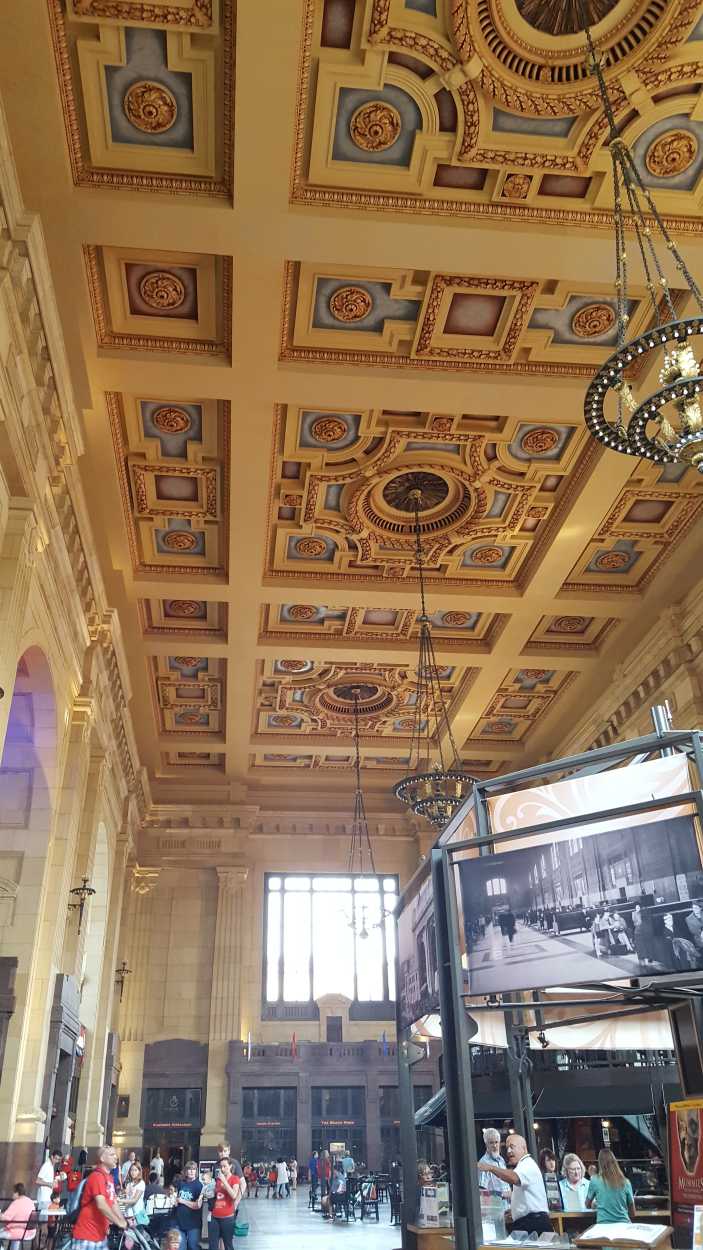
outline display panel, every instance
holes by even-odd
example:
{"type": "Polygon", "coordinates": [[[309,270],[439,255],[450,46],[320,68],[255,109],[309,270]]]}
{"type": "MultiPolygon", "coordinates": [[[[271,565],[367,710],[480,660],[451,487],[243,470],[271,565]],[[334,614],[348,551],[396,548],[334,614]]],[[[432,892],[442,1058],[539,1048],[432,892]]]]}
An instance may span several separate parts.
{"type": "Polygon", "coordinates": [[[435,924],[431,875],[428,863],[420,880],[417,890],[398,916],[397,927],[398,959],[398,984],[397,991],[399,1019],[401,1028],[409,1028],[421,1017],[439,1009],[439,992],[435,924]]]}
{"type": "Polygon", "coordinates": [[[458,863],[462,899],[470,994],[490,994],[593,981],[614,981],[625,977],[654,976],[703,969],[703,875],[693,816],[674,817],[587,834],[582,827],[573,838],[563,829],[555,840],[458,863]]]}

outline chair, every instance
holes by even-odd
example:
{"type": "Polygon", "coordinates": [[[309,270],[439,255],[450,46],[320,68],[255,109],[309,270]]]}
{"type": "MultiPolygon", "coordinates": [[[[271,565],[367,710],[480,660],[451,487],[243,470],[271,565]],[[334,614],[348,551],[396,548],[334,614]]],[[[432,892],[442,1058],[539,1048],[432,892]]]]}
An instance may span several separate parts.
{"type": "Polygon", "coordinates": [[[379,1212],[378,1195],[375,1180],[371,1178],[362,1183],[361,1190],[361,1219],[363,1220],[370,1212],[375,1215],[376,1222],[379,1223],[379,1212]]]}
{"type": "Polygon", "coordinates": [[[7,1236],[7,1229],[2,1229],[0,1237],[0,1247],[4,1250],[21,1250],[35,1239],[38,1225],[38,1219],[37,1212],[34,1210],[25,1223],[20,1220],[11,1222],[19,1229],[21,1229],[21,1236],[7,1236]]]}
{"type": "Polygon", "coordinates": [[[308,1209],[315,1211],[319,1209],[316,1205],[316,1202],[319,1192],[316,1186],[311,1185],[309,1191],[308,1209]]]}
{"type": "Polygon", "coordinates": [[[389,1197],[389,1186],[390,1178],[388,1174],[378,1174],[376,1178],[377,1194],[379,1203],[388,1201],[389,1197]]]}

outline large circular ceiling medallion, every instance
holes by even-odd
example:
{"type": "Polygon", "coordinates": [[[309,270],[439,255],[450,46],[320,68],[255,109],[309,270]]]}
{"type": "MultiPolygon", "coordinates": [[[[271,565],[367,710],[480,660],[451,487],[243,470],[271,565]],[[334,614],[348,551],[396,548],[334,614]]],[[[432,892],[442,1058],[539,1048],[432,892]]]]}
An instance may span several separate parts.
{"type": "Polygon", "coordinates": [[[594,338],[607,333],[613,328],[616,318],[615,311],[611,305],[604,303],[592,303],[579,309],[572,318],[571,327],[574,334],[579,337],[586,338],[594,338]]]}
{"type": "Polygon", "coordinates": [[[469,622],[470,618],[469,614],[461,611],[449,611],[444,613],[442,620],[442,625],[450,627],[459,627],[464,626],[469,622]]]}
{"type": "Polygon", "coordinates": [[[606,552],[597,557],[594,562],[596,569],[607,571],[618,571],[628,565],[630,557],[626,552],[611,551],[613,552],[606,552]]]}
{"type": "Polygon", "coordinates": [[[131,124],[144,133],[151,134],[160,134],[169,130],[175,124],[178,109],[175,97],[170,90],[160,83],[145,80],[134,83],[128,88],[123,100],[123,108],[125,115],[131,124]]]}
{"type": "Polygon", "coordinates": [[[193,710],[194,711],[184,711],[179,714],[179,721],[182,723],[191,724],[195,724],[199,723],[203,714],[201,712],[193,710]]]}
{"type": "Polygon", "coordinates": [[[394,703],[394,696],[392,692],[377,683],[361,679],[357,682],[353,681],[339,682],[321,691],[317,699],[317,703],[321,710],[336,717],[354,717],[355,691],[357,692],[359,713],[364,717],[375,716],[390,709],[394,703]]]}
{"type": "Polygon", "coordinates": [[[153,425],[163,433],[172,434],[180,434],[188,432],[192,425],[192,418],[185,410],[172,406],[164,406],[159,408],[153,413],[152,420],[153,425]]]}
{"type": "Polygon", "coordinates": [[[197,536],[189,531],[172,530],[167,532],[163,537],[162,542],[164,547],[168,550],[180,552],[191,551],[197,546],[197,536]]]}
{"type": "MultiPolygon", "coordinates": [[[[581,0],[453,0],[448,7],[451,32],[459,60],[464,65],[480,66],[478,77],[482,91],[492,96],[504,108],[534,117],[572,117],[600,107],[597,86],[588,68],[581,0]]],[[[623,61],[632,70],[655,51],[662,40],[672,40],[667,55],[684,40],[688,32],[685,22],[672,38],[671,25],[665,20],[672,0],[585,0],[583,7],[594,35],[603,72],[610,85],[612,106],[619,108],[626,100],[620,82],[623,61]]]]}
{"type": "Polygon", "coordinates": [[[326,543],[320,538],[309,537],[300,539],[296,542],[295,547],[296,552],[301,556],[308,558],[316,558],[324,554],[326,550],[326,543]]]}
{"type": "Polygon", "coordinates": [[[318,442],[327,443],[337,442],[346,436],[349,428],[348,423],[340,417],[328,417],[319,418],[313,422],[310,431],[313,438],[318,442]]]}
{"type": "Polygon", "coordinates": [[[399,474],[388,481],[382,491],[384,500],[392,507],[399,511],[414,514],[416,505],[420,512],[434,508],[445,500],[449,492],[449,487],[445,479],[434,473],[423,471],[412,471],[399,474]]]}
{"type": "Polygon", "coordinates": [[[557,37],[583,32],[585,22],[592,27],[602,20],[608,13],[614,9],[619,0],[514,0],[522,18],[533,28],[549,35],[557,37]]]}
{"type": "Polygon", "coordinates": [[[353,323],[364,319],[371,311],[373,302],[370,295],[364,288],[357,286],[345,286],[339,288],[334,292],[329,301],[330,312],[335,319],[344,323],[353,323]]]}
{"type": "Polygon", "coordinates": [[[550,632],[565,633],[580,633],[584,631],[588,623],[588,618],[581,616],[569,617],[571,616],[559,616],[554,619],[550,627],[550,632]]]}
{"type": "Polygon", "coordinates": [[[303,660],[285,659],[278,662],[278,666],[281,671],[290,672],[299,672],[307,668],[307,661],[303,660]]]}
{"type": "Polygon", "coordinates": [[[140,294],[145,304],[159,311],[173,310],[179,307],[185,301],[185,284],[174,274],[167,271],[151,271],[143,276],[139,283],[140,294]]]}
{"type": "Polygon", "coordinates": [[[415,517],[415,492],[419,492],[419,525],[422,534],[450,531],[474,513],[475,505],[474,493],[465,482],[450,472],[436,472],[423,468],[408,467],[384,476],[370,485],[365,484],[356,497],[356,503],[349,502],[349,511],[358,510],[359,518],[366,528],[383,535],[394,534],[400,537],[413,535],[415,517]]]}
{"type": "Polygon", "coordinates": [[[396,142],[400,134],[402,125],[400,113],[393,106],[382,100],[376,100],[367,103],[358,108],[352,116],[349,125],[350,136],[355,146],[366,152],[376,153],[385,151],[396,142]]]}
{"type": "Polygon", "coordinates": [[[499,562],[504,558],[504,553],[501,547],[486,546],[478,548],[473,552],[471,558],[474,563],[481,565],[491,565],[499,562]]]}
{"type": "Polygon", "coordinates": [[[190,668],[197,667],[200,662],[200,657],[186,656],[175,656],[175,661],[178,666],[184,668],[190,668]]]}
{"type": "Polygon", "coordinates": [[[665,132],[652,142],[645,155],[646,167],[653,176],[660,178],[674,177],[686,171],[695,161],[698,151],[698,141],[694,134],[686,130],[675,129],[665,132]]]}

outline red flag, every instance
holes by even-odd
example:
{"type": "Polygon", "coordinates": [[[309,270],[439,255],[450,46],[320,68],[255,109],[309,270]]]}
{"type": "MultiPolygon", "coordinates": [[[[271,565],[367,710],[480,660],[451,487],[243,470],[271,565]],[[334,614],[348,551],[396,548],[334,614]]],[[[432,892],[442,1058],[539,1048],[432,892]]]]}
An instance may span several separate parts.
{"type": "Polygon", "coordinates": [[[292,1036],[291,1043],[291,1056],[293,1059],[297,1059],[298,1055],[296,1035],[294,1031],[292,1036]]]}

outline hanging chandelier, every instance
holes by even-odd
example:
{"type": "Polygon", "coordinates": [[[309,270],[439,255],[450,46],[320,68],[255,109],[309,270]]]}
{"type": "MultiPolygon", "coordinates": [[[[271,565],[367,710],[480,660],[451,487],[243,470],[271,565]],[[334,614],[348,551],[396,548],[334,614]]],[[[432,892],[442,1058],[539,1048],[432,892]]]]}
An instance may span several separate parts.
{"type": "MultiPolygon", "coordinates": [[[[361,770],[359,712],[360,687],[355,686],[351,689],[354,712],[355,778],[355,788],[348,870],[353,885],[355,876],[370,874],[376,877],[376,869],[361,783],[361,770]]],[[[356,896],[352,894],[352,912],[349,926],[360,939],[364,940],[369,937],[369,927],[367,923],[367,908],[365,902],[360,903],[360,924],[357,918],[356,896]]]]}
{"type": "Polygon", "coordinates": [[[608,144],[611,158],[614,190],[617,349],[596,373],[585,396],[585,420],[593,437],[611,449],[658,463],[679,463],[703,471],[703,417],[699,400],[703,377],[690,340],[703,332],[703,297],[640,176],[635,160],[618,131],[603,72],[603,64],[595,50],[583,3],[580,10],[588,47],[588,69],[596,79],[609,130],[608,144]],[[629,247],[639,259],[649,297],[651,329],[634,339],[627,340],[630,299],[628,295],[629,268],[625,234],[628,227],[635,233],[629,247]],[[687,302],[693,302],[698,314],[679,320],[665,272],[667,251],[678,272],[687,302]],[[651,353],[659,353],[658,389],[637,395],[629,378],[638,362],[640,372],[651,353]]]}
{"type": "Polygon", "coordinates": [[[413,510],[416,563],[420,586],[419,647],[417,670],[417,687],[409,761],[410,772],[394,786],[393,792],[400,801],[407,804],[415,814],[424,816],[437,828],[443,828],[470,794],[475,782],[474,778],[462,771],[441,685],[440,668],[437,664],[425,600],[424,563],[421,540],[420,507],[424,502],[422,489],[420,484],[407,495],[413,510]]]}

